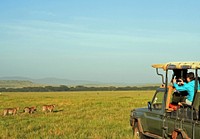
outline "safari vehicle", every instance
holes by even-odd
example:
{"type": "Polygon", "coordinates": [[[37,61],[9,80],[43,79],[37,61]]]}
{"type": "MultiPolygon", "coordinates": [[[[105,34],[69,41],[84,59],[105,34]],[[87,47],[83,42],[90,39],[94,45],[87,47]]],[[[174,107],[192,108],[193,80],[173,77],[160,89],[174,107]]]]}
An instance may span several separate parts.
{"type": "Polygon", "coordinates": [[[156,69],[157,74],[162,77],[162,83],[160,87],[156,91],[151,101],[148,102],[146,108],[139,108],[131,110],[130,121],[130,125],[132,126],[134,138],[155,138],[157,139],[162,138],[183,139],[181,138],[187,139],[191,138],[192,139],[200,139],[200,110],[199,112],[200,106],[200,91],[198,91],[199,82],[197,76],[198,78],[198,74],[200,67],[200,62],[171,62],[163,64],[155,64],[151,66],[156,69]],[[175,89],[171,81],[175,76],[179,78],[185,78],[188,71],[194,72],[195,78],[195,84],[194,91],[195,93],[192,105],[188,105],[183,103],[183,105],[178,105],[178,103],[172,103],[186,96],[178,96],[174,95],[175,89]]]}

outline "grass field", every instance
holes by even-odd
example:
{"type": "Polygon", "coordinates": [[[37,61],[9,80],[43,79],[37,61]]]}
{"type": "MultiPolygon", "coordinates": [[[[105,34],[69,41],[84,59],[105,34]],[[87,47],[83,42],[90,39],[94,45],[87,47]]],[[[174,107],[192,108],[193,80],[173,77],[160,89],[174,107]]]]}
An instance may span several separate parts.
{"type": "Polygon", "coordinates": [[[110,91],[106,92],[96,91],[91,92],[52,92],[40,93],[36,92],[28,93],[2,93],[0,96],[0,109],[2,113],[0,117],[0,139],[40,139],[56,139],[54,138],[63,139],[123,139],[127,139],[132,138],[132,131],[131,127],[129,123],[129,117],[131,109],[144,106],[147,106],[147,102],[152,98],[154,91],[110,91]],[[3,116],[3,109],[10,107],[20,107],[18,114],[13,116],[14,115],[3,116]],[[53,113],[42,113],[42,104],[57,104],[53,113]],[[27,114],[23,113],[23,108],[27,106],[37,106],[37,111],[32,114],[27,114]]]}

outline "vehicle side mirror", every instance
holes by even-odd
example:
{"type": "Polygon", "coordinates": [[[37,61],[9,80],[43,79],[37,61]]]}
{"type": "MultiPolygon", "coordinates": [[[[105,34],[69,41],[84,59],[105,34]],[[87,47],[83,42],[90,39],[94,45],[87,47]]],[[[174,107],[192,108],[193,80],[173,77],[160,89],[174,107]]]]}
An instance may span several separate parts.
{"type": "Polygon", "coordinates": [[[152,110],[151,105],[152,105],[150,101],[148,103],[148,108],[151,112],[152,110]]]}

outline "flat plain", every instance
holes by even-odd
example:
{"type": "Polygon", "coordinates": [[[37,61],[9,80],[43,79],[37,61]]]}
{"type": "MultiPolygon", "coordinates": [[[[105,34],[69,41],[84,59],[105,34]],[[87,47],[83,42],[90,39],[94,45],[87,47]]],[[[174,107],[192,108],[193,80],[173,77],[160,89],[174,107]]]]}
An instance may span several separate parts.
{"type": "Polygon", "coordinates": [[[81,91],[79,92],[15,92],[2,92],[0,96],[0,109],[2,113],[0,117],[0,138],[3,139],[42,139],[79,139],[127,139],[132,138],[132,129],[129,122],[130,111],[135,108],[140,107],[146,107],[148,101],[150,101],[153,95],[154,91],[91,91],[85,92],[81,91]],[[3,116],[3,108],[11,108],[13,107],[21,107],[16,115],[11,115],[3,116]],[[55,104],[56,106],[53,113],[47,112],[42,112],[42,104],[55,104]],[[36,106],[37,110],[34,114],[23,113],[23,108],[27,106],[36,106]]]}

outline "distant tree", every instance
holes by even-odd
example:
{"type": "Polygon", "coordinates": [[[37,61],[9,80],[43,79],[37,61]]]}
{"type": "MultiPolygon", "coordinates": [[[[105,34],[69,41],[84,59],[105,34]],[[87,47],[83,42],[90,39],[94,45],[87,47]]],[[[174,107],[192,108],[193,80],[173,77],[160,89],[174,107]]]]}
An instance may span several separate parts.
{"type": "Polygon", "coordinates": [[[107,87],[88,87],[80,85],[75,87],[68,87],[64,85],[59,85],[61,86],[53,86],[37,87],[31,87],[15,88],[0,88],[0,92],[47,92],[64,91],[115,91],[132,90],[155,90],[159,87],[157,86],[149,86],[139,87],[135,86],[131,87],[132,86],[120,87],[111,86],[107,87]]]}
{"type": "Polygon", "coordinates": [[[54,91],[54,88],[51,86],[45,86],[45,88],[44,86],[45,90],[49,92],[54,91]]]}
{"type": "Polygon", "coordinates": [[[60,90],[63,91],[69,91],[70,89],[70,88],[64,85],[60,85],[60,90]]]}

